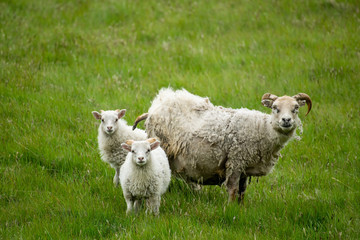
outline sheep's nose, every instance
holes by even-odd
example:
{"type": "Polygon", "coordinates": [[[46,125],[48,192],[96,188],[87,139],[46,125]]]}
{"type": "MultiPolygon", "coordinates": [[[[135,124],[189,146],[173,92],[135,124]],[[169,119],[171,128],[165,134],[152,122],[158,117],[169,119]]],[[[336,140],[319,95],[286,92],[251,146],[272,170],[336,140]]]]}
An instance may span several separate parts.
{"type": "Polygon", "coordinates": [[[282,118],[282,121],[286,123],[289,123],[291,120],[291,118],[282,118]]]}
{"type": "Polygon", "coordinates": [[[107,128],[108,130],[112,130],[113,127],[112,126],[108,126],[107,128]]]}
{"type": "Polygon", "coordinates": [[[140,161],[143,161],[144,159],[144,157],[138,157],[139,162],[140,161]]]}

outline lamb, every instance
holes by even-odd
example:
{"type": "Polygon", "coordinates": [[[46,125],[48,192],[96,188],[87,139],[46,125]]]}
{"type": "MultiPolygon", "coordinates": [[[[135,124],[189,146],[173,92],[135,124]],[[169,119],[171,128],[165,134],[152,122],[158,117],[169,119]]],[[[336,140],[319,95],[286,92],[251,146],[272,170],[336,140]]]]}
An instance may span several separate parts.
{"type": "Polygon", "coordinates": [[[209,100],[192,94],[184,89],[175,91],[170,88],[166,88],[159,91],[147,113],[142,115],[137,118],[133,128],[141,121],[146,119],[145,126],[149,137],[158,137],[169,159],[170,167],[174,175],[178,175],[190,182],[207,185],[225,185],[228,193],[230,202],[235,201],[237,197],[240,204],[243,200],[249,176],[264,176],[271,172],[279,157],[281,149],[292,139],[296,138],[300,139],[296,132],[297,127],[302,134],[302,123],[298,116],[299,107],[307,104],[308,110],[306,115],[310,112],[312,105],[310,97],[304,93],[300,93],[291,97],[287,96],[280,97],[267,93],[263,95],[261,102],[264,106],[272,109],[272,114],[266,114],[259,111],[244,108],[238,109],[225,108],[220,106],[214,106],[209,100]]]}
{"type": "Polygon", "coordinates": [[[101,119],[101,123],[98,129],[98,144],[100,152],[101,158],[103,161],[109,163],[111,167],[115,169],[115,175],[113,179],[113,183],[117,186],[119,185],[119,175],[121,166],[125,160],[127,152],[122,149],[121,143],[128,139],[141,140],[145,140],[147,137],[145,131],[136,128],[136,131],[132,131],[131,126],[128,126],[125,120],[121,119],[126,113],[126,109],[112,111],[112,110],[105,111],[101,110],[101,114],[96,111],[91,112],[95,118],[99,120],[101,119]]]}
{"type": "Polygon", "coordinates": [[[120,182],[123,190],[123,194],[127,204],[127,215],[133,211],[137,212],[142,200],[146,198],[147,210],[157,215],[159,214],[159,210],[161,197],[166,191],[170,182],[171,172],[166,154],[163,149],[159,147],[160,143],[154,137],[145,141],[137,141],[129,140],[122,144],[121,146],[129,152],[124,163],[121,168],[120,173],[120,182]]]}

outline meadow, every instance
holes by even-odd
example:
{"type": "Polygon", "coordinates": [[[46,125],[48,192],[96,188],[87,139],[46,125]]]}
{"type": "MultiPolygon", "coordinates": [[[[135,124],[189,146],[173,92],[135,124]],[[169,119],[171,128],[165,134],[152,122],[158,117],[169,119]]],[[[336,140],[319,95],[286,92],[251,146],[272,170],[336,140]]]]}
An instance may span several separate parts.
{"type": "Polygon", "coordinates": [[[0,154],[0,239],[360,239],[360,109],[360,4],[358,0],[272,0],[268,1],[254,0],[195,1],[133,0],[1,0],[0,5],[0,121],[1,131],[0,154]],[[281,96],[306,92],[313,100],[313,109],[305,118],[306,106],[300,112],[304,130],[301,141],[292,141],[282,151],[282,155],[272,173],[267,176],[253,179],[247,190],[244,205],[228,204],[224,187],[206,186],[200,191],[194,191],[183,181],[173,178],[169,190],[163,197],[159,218],[141,212],[138,216],[125,216],[126,205],[120,188],[115,188],[112,183],[114,170],[101,161],[97,147],[97,130],[99,122],[93,118],[91,111],[103,109],[127,109],[125,120],[131,124],[138,115],[146,112],[159,89],[168,86],[178,89],[184,88],[197,95],[209,97],[213,104],[234,108],[246,107],[270,113],[259,101],[266,91],[281,96]]]}

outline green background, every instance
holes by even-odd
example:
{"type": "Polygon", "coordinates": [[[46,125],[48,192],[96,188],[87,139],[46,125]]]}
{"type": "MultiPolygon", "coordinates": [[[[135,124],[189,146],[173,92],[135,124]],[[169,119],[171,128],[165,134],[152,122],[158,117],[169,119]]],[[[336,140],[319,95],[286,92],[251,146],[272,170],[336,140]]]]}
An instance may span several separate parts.
{"type": "Polygon", "coordinates": [[[298,0],[181,1],[91,0],[66,1],[62,0],[0,0],[0,120],[1,132],[0,155],[0,239],[275,239],[358,239],[360,235],[360,165],[359,161],[360,97],[360,4],[358,0],[298,0]],[[99,123],[91,114],[92,110],[127,109],[126,120],[131,124],[138,115],[146,112],[159,89],[168,86],[178,89],[184,88],[197,95],[209,97],[213,104],[234,108],[244,107],[270,112],[260,104],[261,95],[268,92],[278,95],[294,95],[300,92],[306,92],[313,100],[313,110],[305,118],[306,106],[299,112],[305,129],[301,141],[292,141],[283,149],[281,157],[273,172],[268,176],[253,180],[247,191],[244,205],[228,204],[225,188],[209,185],[195,193],[182,181],[173,179],[169,191],[163,197],[159,218],[142,212],[137,216],[125,216],[126,205],[120,188],[115,188],[112,183],[114,170],[101,161],[97,147],[97,130],[99,123]]]}

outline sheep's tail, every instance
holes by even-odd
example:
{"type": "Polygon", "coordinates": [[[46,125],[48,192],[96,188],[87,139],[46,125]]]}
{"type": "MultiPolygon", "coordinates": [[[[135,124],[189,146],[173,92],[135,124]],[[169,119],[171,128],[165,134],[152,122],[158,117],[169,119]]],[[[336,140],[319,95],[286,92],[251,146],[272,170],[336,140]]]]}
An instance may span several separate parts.
{"type": "Polygon", "coordinates": [[[148,113],[143,113],[143,114],[137,117],[134,124],[132,129],[135,130],[135,127],[136,129],[138,123],[146,119],[147,119],[148,115],[148,113]]]}

